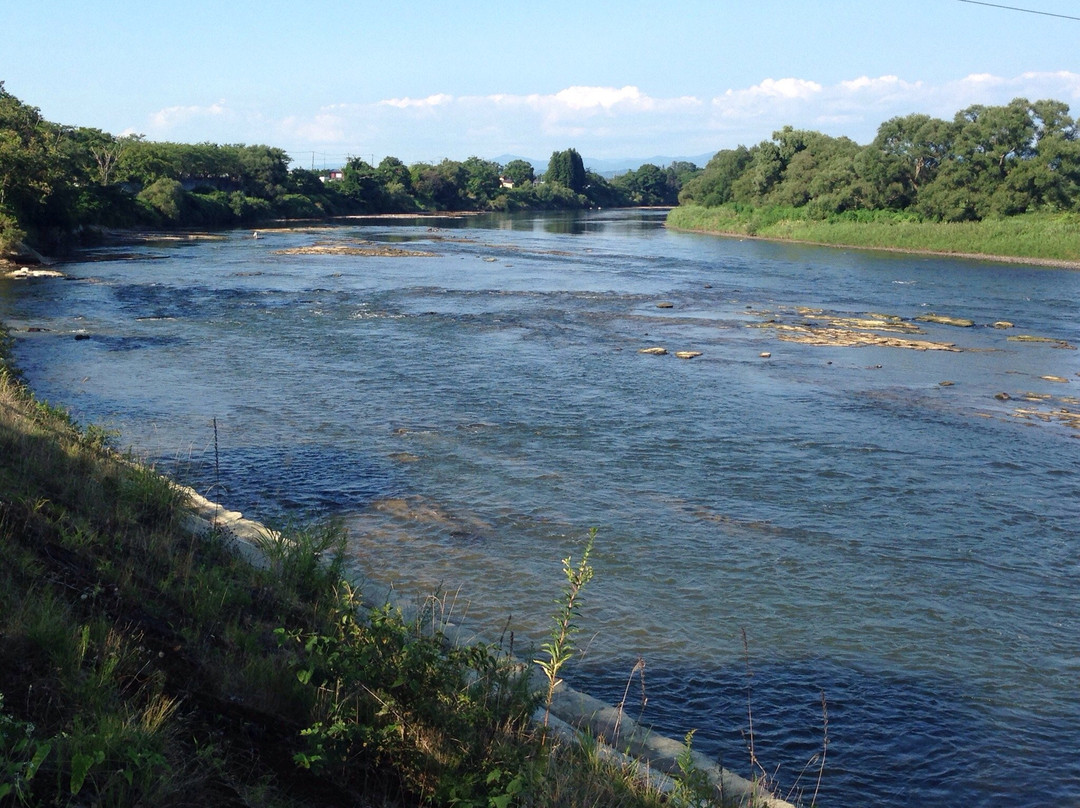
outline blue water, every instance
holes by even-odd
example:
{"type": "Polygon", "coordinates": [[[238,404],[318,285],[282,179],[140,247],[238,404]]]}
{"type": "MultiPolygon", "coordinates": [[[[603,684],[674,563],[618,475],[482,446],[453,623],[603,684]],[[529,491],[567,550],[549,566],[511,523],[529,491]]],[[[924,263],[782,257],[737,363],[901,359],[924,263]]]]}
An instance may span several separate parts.
{"type": "Polygon", "coordinates": [[[1080,273],[1066,270],[734,240],[667,232],[658,212],[355,221],[339,227],[227,233],[216,239],[104,250],[62,268],[69,278],[0,281],[0,319],[15,330],[17,360],[38,396],[69,406],[76,418],[118,430],[118,440],[229,505],[262,520],[335,513],[347,524],[357,575],[410,596],[440,592],[447,613],[497,637],[508,620],[517,650],[543,640],[562,581],[559,559],[578,552],[589,527],[598,527],[594,579],[585,593],[575,685],[613,702],[621,701],[637,658],[645,659],[643,709],[639,677],[630,682],[628,710],[676,738],[695,728],[695,745],[746,776],[751,724],[755,756],[783,793],[814,793],[824,740],[828,742],[818,801],[824,805],[1080,805],[1080,430],[1067,414],[1080,411],[1080,273]],[[785,328],[885,312],[907,321],[929,312],[973,319],[972,329],[919,322],[923,333],[893,335],[956,345],[958,351],[807,345],[782,340],[785,328]],[[370,243],[435,254],[403,257],[280,254],[292,246],[370,243]],[[650,345],[668,348],[666,357],[638,353],[650,345]],[[1010,342],[1019,333],[1054,342],[1010,342]],[[675,350],[701,351],[693,360],[676,359],[675,350]]]}

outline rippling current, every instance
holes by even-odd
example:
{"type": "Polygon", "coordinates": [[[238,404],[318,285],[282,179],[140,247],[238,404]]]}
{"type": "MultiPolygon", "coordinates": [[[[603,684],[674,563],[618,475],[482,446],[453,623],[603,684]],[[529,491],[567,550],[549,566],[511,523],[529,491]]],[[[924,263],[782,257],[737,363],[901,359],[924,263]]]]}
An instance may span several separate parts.
{"type": "Polygon", "coordinates": [[[570,683],[629,710],[675,738],[696,729],[695,745],[744,775],[752,774],[748,745],[783,793],[814,793],[827,738],[818,802],[827,805],[1080,805],[1080,419],[1080,360],[1080,272],[715,238],[665,231],[662,212],[359,221],[336,227],[228,233],[214,239],[102,250],[62,267],[68,278],[0,281],[0,319],[15,331],[17,360],[37,395],[69,407],[78,420],[119,430],[118,440],[226,504],[264,521],[332,514],[345,520],[357,574],[410,596],[440,591],[452,615],[493,637],[513,633],[516,651],[543,640],[562,582],[560,558],[578,553],[589,528],[596,527],[595,578],[584,593],[580,659],[570,683]],[[793,342],[829,326],[859,333],[860,321],[885,314],[908,332],[885,335],[956,345],[953,351],[793,342]],[[929,313],[972,319],[969,329],[914,320],[929,313]],[[395,256],[334,253],[336,248],[405,250],[395,256]],[[321,254],[280,252],[321,245],[321,254]],[[630,675],[640,657],[645,677],[630,675]]]}

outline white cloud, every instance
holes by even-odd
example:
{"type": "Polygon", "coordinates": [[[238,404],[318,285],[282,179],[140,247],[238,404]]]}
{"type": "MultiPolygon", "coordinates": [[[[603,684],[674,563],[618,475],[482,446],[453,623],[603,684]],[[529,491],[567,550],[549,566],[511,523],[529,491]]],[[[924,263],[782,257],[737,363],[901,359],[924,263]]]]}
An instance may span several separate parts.
{"type": "Polygon", "coordinates": [[[725,93],[725,97],[748,98],[759,98],[806,99],[814,97],[821,93],[823,87],[816,82],[793,78],[785,78],[777,80],[767,78],[759,84],[743,90],[737,91],[729,90],[725,93]]]}
{"type": "Polygon", "coordinates": [[[331,112],[323,112],[309,119],[305,119],[295,116],[291,116],[282,120],[280,129],[292,140],[297,140],[319,144],[335,143],[340,142],[346,138],[346,129],[342,117],[331,112]]]}
{"type": "Polygon", "coordinates": [[[638,87],[626,86],[618,89],[609,87],[573,86],[560,91],[549,98],[571,110],[590,110],[599,108],[609,110],[618,105],[640,108],[649,108],[652,104],[652,100],[642,95],[638,87]]]}
{"type": "Polygon", "coordinates": [[[191,141],[214,139],[218,142],[269,142],[300,153],[311,150],[323,153],[395,155],[408,162],[514,153],[539,159],[568,146],[595,158],[657,155],[692,156],[759,142],[787,124],[869,143],[881,123],[892,117],[918,112],[948,119],[970,104],[1003,104],[1020,95],[1029,99],[1054,98],[1076,106],[1080,100],[1080,72],[1028,72],[1014,77],[974,74],[938,84],[891,75],[854,77],[827,85],[803,77],[767,78],[752,86],[722,90],[710,98],[653,95],[635,86],[571,86],[549,93],[466,95],[434,94],[421,98],[393,98],[367,103],[334,103],[303,113],[276,116],[256,110],[232,108],[224,101],[207,106],[175,106],[153,114],[149,136],[167,139],[188,135],[191,141]]]}
{"type": "Polygon", "coordinates": [[[225,115],[229,112],[224,100],[208,106],[173,106],[157,111],[150,116],[150,124],[154,130],[168,131],[196,119],[213,118],[225,115]]]}
{"type": "Polygon", "coordinates": [[[421,99],[403,98],[393,99],[389,99],[378,102],[379,104],[394,107],[401,109],[418,108],[426,108],[437,107],[450,104],[455,100],[453,96],[445,94],[436,94],[421,99]]]}

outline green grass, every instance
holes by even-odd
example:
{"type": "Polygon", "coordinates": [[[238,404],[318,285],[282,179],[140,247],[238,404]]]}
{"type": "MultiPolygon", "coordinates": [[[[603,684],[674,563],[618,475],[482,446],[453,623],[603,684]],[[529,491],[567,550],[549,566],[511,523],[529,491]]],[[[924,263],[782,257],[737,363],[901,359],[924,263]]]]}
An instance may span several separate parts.
{"type": "Polygon", "coordinates": [[[907,251],[991,256],[1053,262],[1080,263],[1080,214],[1030,214],[972,222],[943,223],[922,221],[906,214],[861,212],[824,219],[809,219],[802,208],[769,208],[751,209],[738,206],[705,207],[681,206],[670,211],[666,224],[674,229],[807,242],[824,245],[907,251]]]}
{"type": "Polygon", "coordinates": [[[530,719],[542,697],[522,666],[494,645],[458,646],[444,639],[436,610],[408,620],[386,603],[369,604],[342,578],[343,531],[333,524],[292,530],[264,541],[265,565],[252,565],[222,535],[187,532],[185,493],[167,478],[109,449],[102,430],[78,428],[62,410],[34,399],[10,370],[0,345],[0,804],[23,806],[319,805],[606,806],[717,805],[720,798],[697,788],[666,798],[653,781],[642,781],[638,769],[596,754],[594,747],[552,738],[530,719]]]}

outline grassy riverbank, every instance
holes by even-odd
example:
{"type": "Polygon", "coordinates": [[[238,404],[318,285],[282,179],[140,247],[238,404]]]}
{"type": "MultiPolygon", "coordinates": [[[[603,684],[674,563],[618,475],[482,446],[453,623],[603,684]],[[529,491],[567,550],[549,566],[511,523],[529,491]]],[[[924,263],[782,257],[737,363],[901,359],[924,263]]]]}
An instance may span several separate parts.
{"type": "Polygon", "coordinates": [[[971,222],[927,222],[905,215],[882,212],[860,216],[838,216],[825,220],[808,218],[802,208],[749,208],[732,206],[708,207],[688,205],[673,209],[667,219],[667,226],[676,229],[727,235],[794,241],[831,246],[991,257],[1080,267],[1080,214],[1030,214],[971,222]]]}
{"type": "Polygon", "coordinates": [[[107,435],[98,428],[79,429],[64,412],[32,397],[6,362],[0,338],[0,804],[31,806],[329,805],[598,806],[721,805],[720,795],[689,766],[690,781],[663,795],[655,774],[642,781],[639,768],[600,755],[595,744],[569,743],[545,732],[532,718],[542,696],[502,647],[445,642],[437,597],[412,621],[384,603],[368,604],[342,577],[343,530],[330,526],[265,535],[259,564],[249,561],[223,529],[193,530],[186,489],[108,448],[107,435]]]}

